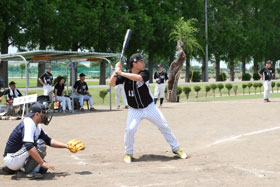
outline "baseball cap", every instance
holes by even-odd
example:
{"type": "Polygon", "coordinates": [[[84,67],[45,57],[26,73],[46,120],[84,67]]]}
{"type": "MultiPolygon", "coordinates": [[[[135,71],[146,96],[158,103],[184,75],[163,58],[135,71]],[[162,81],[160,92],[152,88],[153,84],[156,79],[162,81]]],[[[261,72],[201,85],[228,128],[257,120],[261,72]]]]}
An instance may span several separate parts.
{"type": "Polygon", "coordinates": [[[158,64],[157,67],[162,67],[162,65],[160,64],[158,64]]]}
{"type": "Polygon", "coordinates": [[[78,76],[82,77],[87,76],[83,73],[82,73],[78,76]]]}
{"type": "Polygon", "coordinates": [[[272,61],[268,60],[267,59],[266,64],[271,64],[271,62],[272,61]]]}
{"type": "Polygon", "coordinates": [[[37,112],[41,113],[41,112],[45,113],[46,111],[46,106],[42,104],[37,102],[38,103],[33,104],[29,109],[29,113],[25,115],[25,117],[29,117],[32,118],[35,114],[37,112]]]}
{"type": "Polygon", "coordinates": [[[51,69],[51,66],[47,66],[47,69],[51,69]]]}
{"type": "Polygon", "coordinates": [[[144,59],[142,55],[138,53],[131,55],[130,60],[129,58],[129,63],[137,62],[138,61],[144,59]]]}

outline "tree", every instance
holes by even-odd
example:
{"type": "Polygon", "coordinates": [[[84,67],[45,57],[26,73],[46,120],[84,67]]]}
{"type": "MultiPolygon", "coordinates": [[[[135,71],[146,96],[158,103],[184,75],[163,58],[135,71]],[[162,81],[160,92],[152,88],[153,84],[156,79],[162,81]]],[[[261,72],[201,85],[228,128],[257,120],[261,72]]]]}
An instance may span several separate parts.
{"type": "Polygon", "coordinates": [[[173,29],[172,30],[170,34],[170,40],[177,41],[178,58],[173,62],[172,63],[170,67],[168,85],[168,100],[172,102],[174,102],[176,97],[176,95],[175,95],[179,77],[184,63],[186,58],[186,54],[185,51],[190,54],[196,49],[201,49],[202,51],[202,48],[195,37],[195,34],[199,31],[193,26],[196,21],[195,19],[192,19],[185,21],[184,18],[180,18],[173,29]]]}
{"type": "Polygon", "coordinates": [[[23,73],[25,69],[25,63],[20,63],[19,67],[21,71],[21,78],[23,78],[23,73]]]}
{"type": "Polygon", "coordinates": [[[213,92],[213,97],[215,97],[215,91],[217,87],[217,85],[215,84],[211,84],[210,86],[213,92]]]}
{"type": "MultiPolygon", "coordinates": [[[[27,1],[15,0],[12,1],[8,0],[1,0],[0,3],[0,50],[1,54],[8,54],[8,48],[10,45],[17,46],[23,46],[25,45],[24,41],[23,32],[25,28],[21,25],[25,22],[26,16],[26,12],[28,12],[29,6],[29,2],[27,1]]],[[[8,87],[8,62],[6,61],[1,61],[0,64],[0,81],[3,81],[4,85],[4,87],[8,87]]]]}
{"type": "Polygon", "coordinates": [[[208,85],[205,86],[206,98],[208,94],[208,93],[211,89],[212,88],[208,85]]]}
{"type": "Polygon", "coordinates": [[[225,86],[221,83],[219,83],[218,85],[217,83],[218,90],[219,88],[220,96],[222,96],[222,92],[221,91],[224,87],[225,86]]]}
{"type": "Polygon", "coordinates": [[[201,89],[201,87],[199,86],[194,86],[194,89],[196,93],[197,93],[196,98],[198,98],[198,93],[201,89]]]}

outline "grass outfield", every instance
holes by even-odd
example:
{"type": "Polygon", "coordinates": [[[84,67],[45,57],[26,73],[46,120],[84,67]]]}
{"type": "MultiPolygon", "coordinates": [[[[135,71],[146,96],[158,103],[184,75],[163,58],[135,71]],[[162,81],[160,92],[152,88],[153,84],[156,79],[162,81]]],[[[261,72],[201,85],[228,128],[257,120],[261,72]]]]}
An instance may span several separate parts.
{"type": "MultiPolygon", "coordinates": [[[[200,92],[199,93],[198,98],[196,98],[196,92],[193,91],[193,87],[196,85],[189,85],[192,89],[192,92],[191,92],[188,100],[183,92],[180,96],[180,101],[183,102],[198,102],[217,101],[232,100],[253,99],[262,99],[263,97],[263,93],[260,94],[259,89],[258,90],[256,94],[252,93],[253,89],[251,87],[251,94],[249,95],[247,91],[243,96],[243,91],[239,87],[237,96],[234,95],[233,91],[231,91],[231,95],[229,97],[227,91],[224,87],[221,98],[220,93],[216,89],[216,93],[214,98],[212,90],[209,92],[207,98],[206,96],[205,89],[205,85],[200,85],[202,88],[200,92]]],[[[94,105],[99,106],[109,106],[110,101],[110,97],[109,93],[105,96],[104,104],[102,99],[99,95],[100,90],[106,90],[106,88],[90,88],[90,92],[93,97],[94,103],[94,105]]],[[[38,95],[42,95],[43,93],[42,87],[37,90],[31,90],[30,89],[29,94],[33,94],[37,93],[38,95]]],[[[116,89],[112,88],[112,103],[113,109],[116,105],[115,104],[115,90],[116,89]]],[[[280,93],[275,92],[271,94],[271,98],[273,98],[280,97],[280,93]]],[[[156,88],[152,85],[150,87],[152,93],[154,93],[154,88],[156,88]]],[[[2,97],[3,99],[1,104],[5,104],[5,100],[4,97],[2,97]]],[[[241,85],[243,83],[236,83],[237,85],[241,85]]],[[[181,87],[185,87],[185,85],[181,85],[181,87]]],[[[22,91],[22,95],[26,92],[22,91]]]]}

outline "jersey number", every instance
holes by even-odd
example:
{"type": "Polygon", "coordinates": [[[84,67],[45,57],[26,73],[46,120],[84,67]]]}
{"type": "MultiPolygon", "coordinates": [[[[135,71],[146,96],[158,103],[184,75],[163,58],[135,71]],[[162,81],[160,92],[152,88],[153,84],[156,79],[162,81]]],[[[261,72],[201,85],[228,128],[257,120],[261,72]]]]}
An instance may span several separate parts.
{"type": "Polygon", "coordinates": [[[134,91],[133,90],[129,90],[128,93],[129,97],[134,97],[135,95],[134,96],[134,91]]]}

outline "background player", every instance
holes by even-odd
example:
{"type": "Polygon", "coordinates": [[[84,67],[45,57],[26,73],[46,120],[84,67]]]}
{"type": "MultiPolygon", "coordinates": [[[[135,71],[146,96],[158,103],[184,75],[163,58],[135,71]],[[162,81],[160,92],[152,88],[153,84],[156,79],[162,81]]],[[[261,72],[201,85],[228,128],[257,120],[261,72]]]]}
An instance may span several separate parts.
{"type": "Polygon", "coordinates": [[[271,68],[271,61],[269,60],[267,60],[265,66],[265,67],[260,70],[259,75],[260,75],[262,80],[263,80],[264,92],[264,102],[270,102],[269,97],[270,94],[271,80],[274,75],[275,72],[273,68],[271,68]]]}
{"type": "Polygon", "coordinates": [[[131,68],[128,73],[122,71],[122,66],[121,62],[116,63],[115,71],[110,79],[110,86],[115,86],[115,85],[124,83],[124,87],[128,103],[130,107],[129,109],[126,128],[125,133],[125,150],[126,154],[124,160],[126,163],[130,163],[132,160],[133,153],[134,135],[141,120],[143,119],[147,119],[156,125],[159,129],[171,147],[172,151],[176,154],[181,158],[185,159],[187,156],[179,147],[178,143],[175,137],[171,131],[163,115],[156,106],[153,101],[153,97],[150,90],[148,86],[149,78],[149,71],[145,70],[145,63],[143,58],[141,54],[134,54],[129,58],[130,68],[131,68]]]}
{"type": "Polygon", "coordinates": [[[116,101],[117,109],[120,109],[120,95],[121,95],[123,103],[124,103],[125,107],[125,109],[128,109],[128,105],[124,90],[124,88],[123,84],[119,84],[115,86],[115,97],[116,101]]]}
{"type": "Polygon", "coordinates": [[[80,109],[83,113],[84,111],[83,104],[84,106],[84,100],[89,100],[90,108],[91,111],[95,111],[96,110],[93,106],[93,99],[91,95],[88,91],[88,87],[86,82],[85,81],[85,76],[87,76],[83,73],[82,73],[78,76],[80,76],[80,80],[76,81],[74,85],[73,92],[74,90],[74,98],[78,98],[80,103],[80,109]]]}
{"type": "Polygon", "coordinates": [[[38,77],[39,82],[43,85],[44,94],[45,96],[49,96],[50,101],[52,101],[52,93],[51,91],[52,87],[53,75],[51,73],[51,66],[49,66],[48,65],[47,70],[44,74],[43,73],[39,79],[38,77]]]}
{"type": "Polygon", "coordinates": [[[158,98],[159,94],[160,96],[160,106],[162,106],[164,98],[165,85],[165,81],[168,80],[168,77],[166,72],[164,72],[161,64],[158,64],[158,71],[154,73],[154,79],[156,79],[156,83],[154,95],[154,101],[156,105],[158,98]]]}

